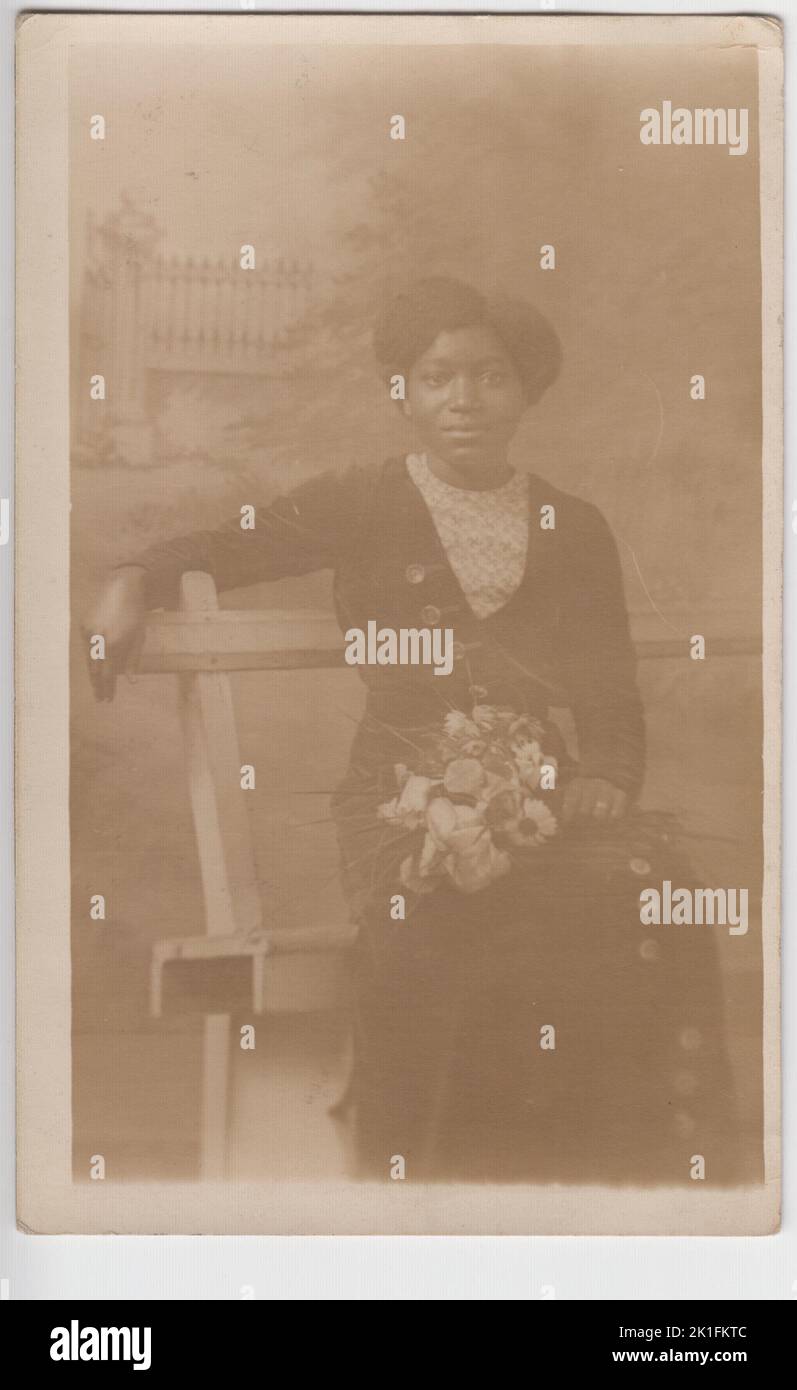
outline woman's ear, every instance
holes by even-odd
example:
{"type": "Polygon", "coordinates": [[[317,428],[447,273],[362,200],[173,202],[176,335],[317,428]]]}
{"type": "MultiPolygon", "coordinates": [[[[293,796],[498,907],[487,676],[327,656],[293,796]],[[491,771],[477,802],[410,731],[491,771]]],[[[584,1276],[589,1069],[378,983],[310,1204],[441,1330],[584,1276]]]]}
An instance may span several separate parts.
{"type": "Polygon", "coordinates": [[[405,399],[398,401],[401,412],[405,418],[410,419],[412,415],[412,410],[410,402],[405,399]]]}

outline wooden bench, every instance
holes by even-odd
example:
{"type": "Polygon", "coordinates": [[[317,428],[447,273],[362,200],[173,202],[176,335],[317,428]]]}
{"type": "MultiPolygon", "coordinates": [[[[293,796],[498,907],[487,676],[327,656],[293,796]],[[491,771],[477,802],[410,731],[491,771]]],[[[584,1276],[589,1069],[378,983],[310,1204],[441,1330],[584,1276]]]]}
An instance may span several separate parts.
{"type": "MultiPolygon", "coordinates": [[[[252,969],[252,1009],[254,1013],[299,1013],[344,1007],[348,999],[346,954],[357,930],[346,920],[293,930],[271,927],[264,915],[246,799],[241,794],[238,773],[241,766],[230,673],[238,671],[318,669],[344,666],[342,636],[332,613],[309,611],[221,611],[212,577],[204,573],[186,573],[181,580],[180,611],[151,613],[138,671],[149,674],[176,674],[205,910],[204,934],[158,941],[152,951],[149,1009],[154,1017],[161,1016],[164,969],[169,962],[249,958],[252,969]]],[[[225,1171],[232,1016],[225,1012],[204,1015],[201,1144],[201,1178],[221,1179],[225,1171]]],[[[653,616],[634,625],[639,659],[687,656],[689,636],[660,639],[661,621],[653,616]]],[[[722,625],[713,624],[710,639],[712,655],[745,656],[761,652],[756,639],[722,634],[722,625]]]]}
{"type": "MultiPolygon", "coordinates": [[[[154,1018],[161,1014],[164,967],[170,962],[249,956],[252,963],[252,1006],[254,1014],[306,1012],[343,1007],[348,997],[345,954],[357,930],[346,920],[293,930],[273,928],[265,920],[247,807],[237,778],[241,763],[230,675],[231,671],[327,668],[344,664],[339,628],[331,614],[310,612],[264,612],[220,610],[213,578],[205,573],[186,573],[181,580],[180,611],[150,614],[139,672],[178,675],[179,704],[205,908],[205,931],[202,935],[161,940],[152,949],[149,1007],[154,1018]]],[[[206,1014],[204,1020],[201,1144],[201,1177],[218,1178],[224,1176],[232,1016],[228,1014],[206,1014]]]]}

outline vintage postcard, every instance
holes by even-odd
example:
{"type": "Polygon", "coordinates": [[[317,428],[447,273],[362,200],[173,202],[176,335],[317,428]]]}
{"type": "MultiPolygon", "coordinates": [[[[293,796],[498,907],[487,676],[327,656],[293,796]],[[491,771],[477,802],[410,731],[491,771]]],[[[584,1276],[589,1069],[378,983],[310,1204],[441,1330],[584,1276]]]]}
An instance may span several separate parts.
{"type": "Polygon", "coordinates": [[[766,17],[265,16],[243,10],[226,16],[29,14],[18,23],[17,813],[18,921],[18,1224],[31,1233],[450,1234],[771,1234],[780,1224],[779,1018],[782,159],[782,32],[766,17]]]}

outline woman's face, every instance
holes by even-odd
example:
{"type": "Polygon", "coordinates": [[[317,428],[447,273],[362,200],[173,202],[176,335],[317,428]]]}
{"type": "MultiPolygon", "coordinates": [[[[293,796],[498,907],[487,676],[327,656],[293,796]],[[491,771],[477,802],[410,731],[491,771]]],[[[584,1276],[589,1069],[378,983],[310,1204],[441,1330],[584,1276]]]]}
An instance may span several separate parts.
{"type": "Polygon", "coordinates": [[[475,325],[441,332],[427,351],[412,364],[406,384],[405,414],[412,420],[421,442],[454,473],[463,477],[484,475],[487,470],[505,465],[507,449],[527,404],[520,376],[497,335],[487,326],[475,325]]]}

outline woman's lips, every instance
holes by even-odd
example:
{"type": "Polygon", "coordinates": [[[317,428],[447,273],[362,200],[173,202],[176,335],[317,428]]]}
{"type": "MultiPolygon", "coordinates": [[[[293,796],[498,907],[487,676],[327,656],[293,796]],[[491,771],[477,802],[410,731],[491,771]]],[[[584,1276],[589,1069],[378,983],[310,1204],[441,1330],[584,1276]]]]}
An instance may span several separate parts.
{"type": "Polygon", "coordinates": [[[480,427],[461,426],[444,428],[443,433],[453,438],[468,439],[481,438],[486,431],[480,427]]]}

